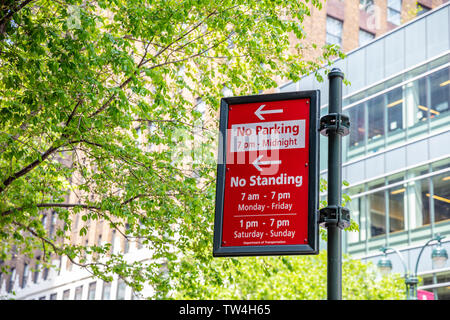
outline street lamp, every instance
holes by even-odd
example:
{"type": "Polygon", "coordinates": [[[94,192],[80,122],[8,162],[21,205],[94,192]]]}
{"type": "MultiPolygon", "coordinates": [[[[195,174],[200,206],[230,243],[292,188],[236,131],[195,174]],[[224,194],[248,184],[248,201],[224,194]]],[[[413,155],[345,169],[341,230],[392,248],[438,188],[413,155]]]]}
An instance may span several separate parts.
{"type": "Polygon", "coordinates": [[[406,288],[406,296],[407,300],[417,300],[417,289],[418,279],[417,274],[420,258],[425,248],[433,241],[437,241],[437,246],[433,250],[431,256],[432,261],[434,267],[439,268],[444,267],[448,257],[447,251],[441,246],[441,240],[445,237],[438,234],[430,240],[422,247],[416,262],[415,269],[414,273],[412,274],[409,272],[406,264],[400,252],[396,248],[383,247],[380,249],[385,255],[378,261],[377,265],[380,273],[384,274],[388,274],[392,269],[392,262],[387,256],[387,251],[393,251],[399,256],[404,268],[405,274],[404,273],[406,288]]]}
{"type": "Polygon", "coordinates": [[[433,263],[436,268],[442,268],[445,266],[446,262],[448,259],[448,255],[446,250],[442,246],[440,241],[439,241],[437,246],[433,249],[432,254],[432,259],[433,263]]]}
{"type": "Polygon", "coordinates": [[[380,274],[386,275],[390,273],[392,269],[392,263],[390,259],[385,255],[379,260],[377,265],[379,270],[382,273],[380,274]]]}

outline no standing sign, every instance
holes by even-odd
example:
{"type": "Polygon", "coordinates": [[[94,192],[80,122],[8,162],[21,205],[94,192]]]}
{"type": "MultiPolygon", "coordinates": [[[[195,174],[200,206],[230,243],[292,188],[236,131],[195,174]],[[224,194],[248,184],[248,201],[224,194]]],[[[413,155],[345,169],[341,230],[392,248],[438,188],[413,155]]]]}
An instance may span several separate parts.
{"type": "Polygon", "coordinates": [[[319,159],[318,121],[319,117],[319,90],[309,91],[225,98],[221,100],[219,159],[218,163],[213,256],[281,255],[296,254],[318,254],[318,226],[317,222],[319,159]]]}

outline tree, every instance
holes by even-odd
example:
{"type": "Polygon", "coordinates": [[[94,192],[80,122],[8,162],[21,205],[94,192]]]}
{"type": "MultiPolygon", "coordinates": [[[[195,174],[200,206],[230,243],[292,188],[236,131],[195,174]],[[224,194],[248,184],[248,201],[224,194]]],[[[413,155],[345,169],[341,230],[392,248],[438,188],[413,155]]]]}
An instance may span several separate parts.
{"type": "MultiPolygon", "coordinates": [[[[178,299],[236,299],[241,300],[262,299],[275,300],[280,299],[299,300],[323,300],[327,298],[327,251],[322,249],[318,255],[308,256],[293,256],[212,258],[206,250],[196,249],[185,253],[177,262],[172,264],[170,273],[173,286],[166,286],[159,292],[162,297],[167,296],[178,299]],[[174,286],[178,289],[170,291],[174,286]]],[[[393,300],[404,299],[404,279],[397,274],[380,277],[377,272],[376,267],[371,263],[366,263],[345,254],[343,261],[342,280],[342,296],[344,300],[393,300]]],[[[352,219],[349,227],[344,230],[347,232],[359,232],[359,228],[356,222],[352,219]]],[[[325,192],[327,188],[326,180],[320,179],[320,192],[325,192]]],[[[348,195],[343,192],[341,205],[345,206],[347,202],[351,201],[348,195]]],[[[325,242],[327,235],[325,229],[320,228],[320,236],[325,242]]],[[[318,206],[326,207],[327,203],[324,199],[318,206]]],[[[344,180],[343,185],[349,185],[344,180]]]]}
{"type": "Polygon", "coordinates": [[[13,252],[35,259],[38,251],[43,253],[43,262],[49,262],[52,256],[67,256],[71,262],[89,270],[96,276],[106,279],[117,273],[139,292],[144,282],[157,286],[163,294],[170,289],[171,280],[160,276],[161,258],[167,259],[171,269],[180,261],[180,254],[195,253],[196,263],[210,263],[211,247],[215,172],[216,114],[224,87],[236,95],[256,93],[276,86],[275,78],[298,80],[301,75],[312,72],[335,56],[342,55],[336,46],[325,46],[316,60],[303,59],[303,53],[315,44],[298,43],[293,49],[288,37],[292,33],[299,39],[305,39],[302,23],[312,7],[321,8],[321,1],[256,0],[161,0],[157,1],[121,0],[84,1],[78,0],[4,1],[0,14],[0,259],[7,261],[13,252]],[[152,261],[145,266],[139,261],[126,261],[122,254],[110,254],[111,244],[82,243],[89,231],[89,222],[103,221],[127,239],[139,239],[153,251],[152,261]],[[53,235],[44,228],[42,218],[49,209],[57,214],[60,223],[53,235]],[[75,230],[76,217],[81,217],[84,226],[75,230]],[[200,104],[207,105],[204,118],[200,104]]]}
{"type": "MultiPolygon", "coordinates": [[[[325,300],[327,296],[327,252],[322,250],[319,255],[313,256],[252,257],[238,258],[216,259],[212,262],[209,270],[199,270],[201,277],[194,273],[190,273],[177,277],[178,290],[175,295],[176,298],[185,299],[238,299],[242,300],[261,299],[275,300],[280,299],[297,300],[325,300]],[[199,277],[203,281],[198,281],[199,277]]],[[[404,279],[394,275],[379,277],[373,264],[355,260],[345,257],[343,264],[342,295],[344,300],[393,300],[404,299],[404,279]]]]}

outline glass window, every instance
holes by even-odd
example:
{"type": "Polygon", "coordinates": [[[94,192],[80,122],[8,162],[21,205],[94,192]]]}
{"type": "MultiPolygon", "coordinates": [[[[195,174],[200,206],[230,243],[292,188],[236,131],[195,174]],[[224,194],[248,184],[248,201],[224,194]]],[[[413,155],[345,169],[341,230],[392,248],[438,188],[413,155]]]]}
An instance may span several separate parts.
{"type": "Polygon", "coordinates": [[[96,282],[92,282],[89,284],[88,293],[88,300],[95,300],[96,286],[96,282]]]}
{"type": "Polygon", "coordinates": [[[326,43],[329,44],[335,44],[341,46],[342,38],[342,32],[343,24],[340,20],[327,16],[326,25],[326,43]]]}
{"type": "Polygon", "coordinates": [[[75,295],[74,299],[77,300],[81,300],[82,298],[82,296],[83,286],[80,286],[76,287],[75,291],[75,295]]]}
{"type": "MultiPolygon", "coordinates": [[[[366,198],[363,196],[352,200],[348,205],[349,209],[350,209],[351,217],[358,225],[360,229],[361,230],[363,226],[361,222],[362,222],[362,215],[364,214],[363,207],[363,200],[366,198]]],[[[365,237],[361,234],[357,232],[349,232],[347,236],[348,236],[348,239],[349,243],[352,243],[360,241],[365,239],[365,237]],[[361,240],[360,238],[361,235],[361,240]]]]}
{"type": "Polygon", "coordinates": [[[400,0],[388,0],[388,8],[390,8],[397,11],[401,11],[402,1],[400,0]]]}
{"type": "Polygon", "coordinates": [[[43,273],[43,280],[47,280],[49,272],[49,268],[45,267],[47,268],[44,268],[43,273]]]}
{"type": "Polygon", "coordinates": [[[392,232],[404,230],[405,226],[404,219],[404,203],[405,199],[406,187],[402,185],[388,189],[389,199],[389,231],[392,232]]]}
{"type": "Polygon", "coordinates": [[[55,211],[52,211],[51,215],[51,219],[49,232],[49,236],[52,237],[53,237],[55,233],[56,223],[57,215],[55,211]]]}
{"type": "Polygon", "coordinates": [[[416,80],[412,82],[407,83],[404,87],[405,95],[404,99],[406,107],[406,122],[408,129],[408,137],[412,137],[426,132],[427,128],[428,111],[427,104],[427,87],[426,78],[422,78],[416,80]]]}
{"type": "Polygon", "coordinates": [[[68,290],[63,291],[63,295],[62,299],[65,300],[69,300],[70,294],[70,289],[66,289],[68,290]]]}
{"type": "MultiPolygon", "coordinates": [[[[433,191],[434,213],[435,218],[435,222],[443,221],[450,219],[450,172],[445,172],[436,176],[432,177],[433,191]]],[[[425,195],[430,196],[430,194],[428,193],[425,195]]]]}
{"type": "Polygon", "coordinates": [[[367,95],[368,97],[374,95],[379,92],[385,89],[384,87],[384,83],[380,83],[382,84],[379,84],[368,89],[367,90],[367,95]]]}
{"type": "MultiPolygon", "coordinates": [[[[347,204],[350,210],[351,218],[358,224],[359,228],[359,232],[348,232],[348,238],[349,242],[352,243],[365,240],[366,236],[366,226],[365,203],[365,196],[361,196],[353,199],[347,204]]],[[[358,186],[348,190],[348,195],[351,197],[364,191],[362,186],[358,186]]]]}
{"type": "Polygon", "coordinates": [[[116,230],[112,230],[111,235],[111,243],[110,241],[111,247],[110,252],[113,253],[115,253],[115,249],[116,235],[115,237],[116,233],[116,230]]]}
{"type": "Polygon", "coordinates": [[[8,294],[9,293],[13,290],[14,283],[16,275],[16,271],[14,267],[12,267],[10,271],[11,273],[8,283],[7,290],[8,294]]]}
{"type": "Polygon", "coordinates": [[[370,215],[371,225],[370,229],[372,237],[385,234],[386,232],[386,227],[385,196],[385,191],[379,191],[369,195],[370,201],[370,215]]]}
{"type": "Polygon", "coordinates": [[[430,103],[429,110],[431,121],[431,128],[433,129],[440,128],[444,126],[448,126],[450,122],[448,117],[449,107],[449,102],[450,80],[449,74],[450,68],[445,68],[430,75],[429,74],[430,94],[430,103]]]}
{"type": "Polygon", "coordinates": [[[364,153],[364,144],[366,128],[365,125],[365,110],[364,103],[362,103],[350,108],[346,110],[348,113],[351,126],[352,130],[350,130],[348,141],[348,158],[352,158],[364,153]]]}
{"type": "Polygon", "coordinates": [[[124,280],[123,279],[119,279],[118,281],[117,288],[116,299],[119,300],[124,300],[125,298],[125,293],[126,285],[124,280]]]}
{"type": "Polygon", "coordinates": [[[102,296],[102,300],[110,300],[111,287],[111,283],[109,282],[104,282],[103,285],[102,296]]]}
{"type": "Polygon", "coordinates": [[[399,25],[401,24],[401,13],[402,1],[400,0],[388,0],[387,9],[387,18],[388,22],[391,22],[392,24],[399,25]]]}
{"type": "Polygon", "coordinates": [[[361,100],[365,98],[366,98],[366,91],[364,91],[359,93],[358,93],[351,96],[347,98],[348,102],[348,104],[352,104],[361,100]]]}
{"type": "Polygon", "coordinates": [[[375,35],[362,29],[359,29],[359,46],[362,46],[373,40],[375,37],[375,35]]]}
{"type": "Polygon", "coordinates": [[[425,178],[408,183],[408,208],[410,223],[410,228],[416,228],[425,225],[430,224],[430,210],[429,187],[429,179],[425,178]]]}
{"type": "Polygon", "coordinates": [[[27,284],[28,279],[29,275],[29,269],[28,264],[25,263],[24,266],[22,280],[22,288],[26,288],[25,287],[27,284]]]}
{"type": "Polygon", "coordinates": [[[417,16],[421,15],[431,10],[430,8],[422,4],[417,4],[417,10],[418,8],[417,16]]]}
{"type": "Polygon", "coordinates": [[[367,105],[368,107],[368,143],[376,143],[372,146],[376,152],[378,148],[383,145],[384,147],[384,141],[380,142],[381,138],[385,135],[384,123],[385,111],[384,113],[385,106],[385,102],[384,104],[385,97],[384,95],[380,95],[368,101],[367,105]]]}
{"type": "Polygon", "coordinates": [[[450,167],[450,158],[445,158],[445,159],[434,162],[433,161],[432,167],[432,171],[434,172],[442,170],[450,167]]]}
{"type": "MultiPolygon", "coordinates": [[[[371,237],[382,235],[386,233],[386,213],[385,194],[385,190],[381,190],[368,195],[370,206],[370,233],[371,237]]],[[[375,189],[383,186],[385,183],[377,183],[379,184],[372,185],[369,189],[375,189]]]]}
{"type": "Polygon", "coordinates": [[[46,229],[47,225],[47,214],[43,214],[42,219],[41,217],[41,222],[44,229],[46,229]]]}
{"type": "Polygon", "coordinates": [[[387,106],[388,110],[387,114],[388,118],[388,132],[397,131],[403,128],[403,114],[402,110],[403,106],[402,87],[399,87],[387,93],[387,106]]]}
{"type": "Polygon", "coordinates": [[[39,275],[40,269],[39,271],[40,267],[40,259],[41,259],[39,255],[36,259],[34,270],[33,277],[33,283],[37,283],[39,275]]]}
{"type": "Polygon", "coordinates": [[[345,86],[348,90],[347,94],[352,94],[352,93],[364,88],[366,84],[366,66],[368,67],[368,71],[370,68],[368,60],[366,65],[366,52],[369,51],[369,47],[365,47],[354,52],[346,58],[347,62],[347,71],[346,75],[351,81],[351,86],[345,86]]]}
{"type": "Polygon", "coordinates": [[[423,74],[427,71],[427,64],[424,64],[409,71],[405,73],[404,78],[406,80],[408,80],[415,77],[419,76],[423,74]]]}
{"type": "Polygon", "coordinates": [[[391,146],[393,142],[401,141],[404,140],[405,136],[404,126],[404,122],[403,113],[404,115],[403,92],[402,87],[399,87],[391,91],[386,94],[387,98],[387,122],[388,142],[391,146]]]}
{"type": "Polygon", "coordinates": [[[50,300],[57,300],[57,293],[54,293],[50,295],[50,300]]]}
{"type": "Polygon", "coordinates": [[[124,253],[128,253],[130,248],[130,242],[128,236],[130,233],[130,226],[127,222],[125,229],[125,234],[127,237],[124,238],[124,253]]]}
{"type": "Polygon", "coordinates": [[[373,5],[374,1],[372,0],[360,0],[360,4],[359,6],[360,10],[363,10],[367,12],[369,11],[371,6],[373,5]]]}
{"type": "Polygon", "coordinates": [[[440,57],[428,63],[427,66],[428,70],[432,70],[449,62],[450,62],[450,54],[446,54],[446,55],[440,57]]]}
{"type": "Polygon", "coordinates": [[[385,89],[389,89],[393,87],[398,84],[399,84],[404,81],[404,75],[402,74],[400,75],[390,79],[385,82],[384,81],[385,87],[385,89]]]}

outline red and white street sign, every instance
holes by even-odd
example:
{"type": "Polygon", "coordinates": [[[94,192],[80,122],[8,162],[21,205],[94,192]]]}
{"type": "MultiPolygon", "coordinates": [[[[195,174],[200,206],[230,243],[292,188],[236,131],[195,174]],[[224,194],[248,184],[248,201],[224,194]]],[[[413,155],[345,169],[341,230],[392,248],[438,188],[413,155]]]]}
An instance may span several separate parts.
{"type": "Polygon", "coordinates": [[[221,112],[221,131],[222,137],[219,154],[223,155],[223,159],[219,159],[216,198],[216,216],[213,255],[218,256],[294,254],[314,254],[318,252],[317,226],[316,213],[318,201],[318,135],[317,131],[318,113],[318,91],[299,92],[222,99],[221,112]]]}

